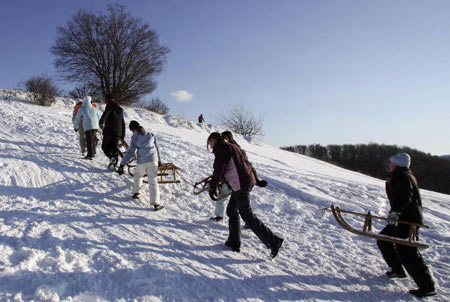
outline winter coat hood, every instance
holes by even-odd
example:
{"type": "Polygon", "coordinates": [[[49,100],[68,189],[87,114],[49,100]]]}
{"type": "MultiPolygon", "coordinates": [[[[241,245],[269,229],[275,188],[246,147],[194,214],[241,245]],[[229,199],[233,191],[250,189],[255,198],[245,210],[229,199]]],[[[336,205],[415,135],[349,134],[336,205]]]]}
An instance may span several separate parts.
{"type": "Polygon", "coordinates": [[[116,102],[112,101],[111,100],[108,104],[109,107],[111,107],[111,109],[114,113],[119,114],[123,114],[123,108],[119,106],[116,102]]]}
{"type": "Polygon", "coordinates": [[[83,98],[83,105],[81,106],[92,107],[91,101],[92,103],[92,98],[89,96],[87,96],[83,98]]]}

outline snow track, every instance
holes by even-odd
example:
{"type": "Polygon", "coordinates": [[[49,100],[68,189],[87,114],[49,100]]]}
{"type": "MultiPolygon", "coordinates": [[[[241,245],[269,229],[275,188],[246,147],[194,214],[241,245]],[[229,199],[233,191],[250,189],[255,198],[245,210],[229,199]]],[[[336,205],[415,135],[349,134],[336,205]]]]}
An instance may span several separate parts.
{"type": "MultiPolygon", "coordinates": [[[[164,162],[172,162],[180,166],[184,181],[180,184],[161,185],[162,198],[167,208],[156,213],[149,208],[147,187],[142,191],[143,203],[131,200],[131,177],[106,170],[107,160],[98,147],[96,160],[85,161],[78,150],[77,135],[72,128],[71,119],[72,101],[63,98],[48,108],[30,104],[25,93],[0,90],[0,301],[33,301],[37,302],[78,301],[302,301],[413,301],[407,290],[415,286],[409,278],[398,281],[390,281],[383,275],[386,268],[373,240],[356,236],[341,229],[330,216],[321,218],[320,207],[336,204],[346,209],[385,215],[388,208],[385,198],[383,181],[349,171],[306,157],[286,152],[259,142],[249,142],[239,139],[261,177],[269,182],[268,188],[254,188],[251,199],[254,210],[261,220],[275,232],[285,238],[285,243],[277,258],[270,260],[268,251],[251,231],[243,230],[241,253],[230,252],[223,244],[228,234],[227,223],[213,223],[208,219],[213,213],[213,205],[206,194],[193,196],[191,184],[211,174],[213,155],[207,152],[205,142],[209,132],[218,130],[209,125],[200,125],[171,116],[163,117],[140,109],[126,108],[126,122],[135,119],[156,134],[164,162]]],[[[422,231],[422,238],[433,247],[422,252],[438,284],[438,295],[428,301],[448,301],[450,297],[450,196],[422,190],[426,223],[433,229],[422,231]]]]}

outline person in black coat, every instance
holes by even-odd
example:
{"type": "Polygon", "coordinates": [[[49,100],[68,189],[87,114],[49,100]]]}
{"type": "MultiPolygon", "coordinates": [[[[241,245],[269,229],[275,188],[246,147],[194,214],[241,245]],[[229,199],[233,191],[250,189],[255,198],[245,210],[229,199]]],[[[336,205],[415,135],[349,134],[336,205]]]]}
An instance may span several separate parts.
{"type": "MultiPolygon", "coordinates": [[[[408,238],[410,229],[409,225],[396,223],[399,220],[423,224],[422,202],[417,181],[410,168],[410,156],[406,153],[400,153],[390,157],[390,172],[386,184],[386,193],[389,200],[391,209],[388,218],[389,223],[380,233],[384,235],[400,238],[408,238]]],[[[391,269],[385,274],[390,278],[406,278],[404,267],[411,276],[419,288],[409,292],[418,297],[422,297],[436,295],[434,282],[428,269],[417,247],[414,247],[378,240],[377,244],[386,262],[391,269]]]]}
{"type": "Polygon", "coordinates": [[[120,140],[124,140],[125,136],[125,123],[123,113],[123,109],[115,102],[114,98],[111,94],[107,94],[105,102],[106,102],[106,107],[104,112],[100,120],[100,126],[103,130],[103,136],[102,149],[105,155],[110,159],[109,168],[116,166],[118,161],[118,144],[120,140]]]}

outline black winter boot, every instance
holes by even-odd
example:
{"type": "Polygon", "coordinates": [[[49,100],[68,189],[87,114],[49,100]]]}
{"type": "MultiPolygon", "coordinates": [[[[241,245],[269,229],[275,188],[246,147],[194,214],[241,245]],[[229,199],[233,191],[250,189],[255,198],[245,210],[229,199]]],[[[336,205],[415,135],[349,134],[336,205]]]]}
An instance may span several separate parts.
{"type": "Polygon", "coordinates": [[[418,288],[420,289],[410,290],[409,291],[410,293],[419,298],[427,297],[432,296],[438,295],[434,289],[426,290],[428,289],[422,289],[418,288]]]}

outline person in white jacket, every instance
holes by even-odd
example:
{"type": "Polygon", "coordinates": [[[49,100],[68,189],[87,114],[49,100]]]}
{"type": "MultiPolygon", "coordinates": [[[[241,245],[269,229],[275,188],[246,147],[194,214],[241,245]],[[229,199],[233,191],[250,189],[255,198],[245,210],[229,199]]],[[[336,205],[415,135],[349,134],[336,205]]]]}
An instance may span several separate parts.
{"type": "Polygon", "coordinates": [[[92,106],[91,102],[92,100],[90,96],[86,96],[83,100],[83,103],[76,115],[74,121],[74,130],[77,131],[81,121],[82,125],[85,132],[87,148],[87,154],[84,158],[91,160],[95,157],[96,153],[97,140],[96,135],[99,128],[99,120],[101,116],[101,112],[97,109],[92,106]]]}
{"type": "Polygon", "coordinates": [[[137,156],[137,163],[132,190],[132,199],[139,199],[139,194],[142,183],[142,178],[146,173],[148,177],[150,200],[150,205],[153,205],[155,211],[162,209],[163,207],[160,203],[160,195],[158,181],[157,182],[158,167],[161,163],[158,145],[155,136],[151,133],[146,131],[138,122],[133,120],[129,123],[129,128],[133,133],[130,144],[130,146],[123,158],[117,171],[121,176],[124,172],[124,166],[130,161],[133,156],[137,156]]]}

